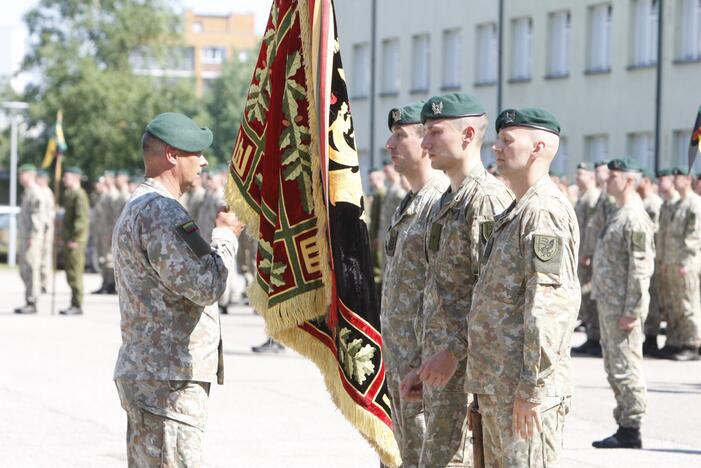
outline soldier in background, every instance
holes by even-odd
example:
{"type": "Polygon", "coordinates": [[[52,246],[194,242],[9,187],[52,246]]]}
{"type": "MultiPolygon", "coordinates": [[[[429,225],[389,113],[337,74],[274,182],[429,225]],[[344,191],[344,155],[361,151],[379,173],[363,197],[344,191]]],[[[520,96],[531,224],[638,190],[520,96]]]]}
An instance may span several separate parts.
{"type": "MultiPolygon", "coordinates": [[[[575,205],[575,212],[577,217],[580,236],[580,247],[579,251],[580,259],[582,256],[582,247],[585,243],[586,227],[591,217],[595,211],[596,204],[600,194],[600,190],[597,186],[595,174],[590,163],[582,162],[577,165],[576,178],[576,183],[579,190],[579,197],[575,205]]],[[[582,293],[582,299],[578,318],[584,326],[592,315],[597,313],[595,303],[591,297],[591,264],[586,264],[580,260],[577,271],[582,293]]]]}
{"type": "Polygon", "coordinates": [[[120,194],[116,186],[114,171],[106,170],[100,180],[102,187],[100,193],[93,208],[93,227],[97,230],[93,233],[94,245],[98,258],[98,263],[102,279],[101,287],[97,290],[92,292],[92,294],[116,294],[115,285],[113,260],[111,252],[112,231],[118,215],[116,211],[119,205],[120,194]]]}
{"type": "Polygon", "coordinates": [[[701,273],[701,196],[693,192],[691,176],[683,169],[675,168],[673,171],[675,187],[680,196],[673,215],[668,235],[665,240],[665,248],[669,256],[666,267],[671,288],[672,307],[668,312],[667,341],[658,356],[678,361],[699,360],[698,350],[701,343],[701,294],[698,277],[701,273]]]}
{"type": "MultiPolygon", "coordinates": [[[[587,268],[591,268],[591,262],[597,242],[610,214],[615,208],[615,202],[606,192],[606,185],[609,173],[606,161],[599,161],[594,164],[597,188],[601,191],[594,210],[588,220],[585,232],[582,237],[581,256],[579,261],[587,268]]],[[[581,317],[586,329],[587,338],[584,344],[572,349],[572,353],[601,357],[600,334],[600,327],[598,321],[599,316],[594,303],[593,308],[587,309],[588,315],[581,317]]]]}
{"type": "Polygon", "coordinates": [[[496,219],[480,265],[480,276],[475,288],[468,320],[469,344],[466,389],[476,395],[482,417],[485,467],[560,466],[565,420],[569,409],[573,386],[568,348],[579,308],[581,293],[576,271],[579,239],[577,219],[572,204],[548,176],[548,169],[558,150],[560,127],[553,115],[540,109],[507,109],[495,121],[498,137],[492,148],[495,153],[499,172],[510,180],[517,200],[496,219]]]}
{"type": "Polygon", "coordinates": [[[654,226],[636,190],[642,177],[642,171],[637,161],[629,158],[611,160],[608,164],[610,175],[607,182],[607,193],[615,198],[617,209],[612,212],[597,244],[593,260],[593,295],[597,301],[605,371],[616,400],[616,405],[613,414],[619,427],[615,434],[592,444],[595,448],[642,448],[640,429],[646,408],[646,390],[643,372],[643,325],[648,314],[650,281],[654,268],[654,226]]]}
{"type": "Polygon", "coordinates": [[[18,221],[18,243],[17,248],[20,274],[25,286],[25,306],[16,308],[14,312],[20,314],[33,314],[37,312],[36,304],[40,294],[40,270],[42,249],[44,241],[45,225],[45,215],[41,190],[36,182],[36,167],[31,164],[23,164],[18,169],[19,181],[23,189],[22,199],[18,221]]]}
{"type": "Polygon", "coordinates": [[[44,240],[42,249],[40,271],[40,276],[41,292],[44,293],[48,291],[49,287],[49,280],[53,274],[54,266],[54,261],[53,257],[54,251],[54,239],[56,212],[54,191],[49,187],[49,177],[47,172],[40,169],[37,173],[37,183],[41,190],[44,213],[45,230],[44,231],[44,240]]]}
{"type": "Polygon", "coordinates": [[[371,252],[373,259],[373,274],[379,298],[381,288],[382,273],[381,270],[381,262],[382,254],[381,249],[383,234],[380,230],[382,207],[387,191],[385,184],[385,175],[383,171],[376,169],[369,170],[369,179],[371,191],[370,197],[365,197],[369,202],[368,213],[369,211],[368,227],[371,252]]]}
{"type": "Polygon", "coordinates": [[[120,170],[116,172],[115,183],[115,187],[117,191],[117,195],[114,200],[114,205],[113,210],[114,216],[114,225],[119,217],[131,194],[129,187],[129,173],[125,170],[120,170]]]}
{"type": "Polygon", "coordinates": [[[181,199],[182,204],[188,211],[194,220],[201,219],[202,215],[200,213],[206,194],[206,188],[205,188],[208,178],[208,174],[203,168],[203,171],[198,179],[193,184],[191,188],[185,193],[181,199]]]}
{"type": "Polygon", "coordinates": [[[382,271],[384,271],[386,261],[383,248],[384,244],[385,236],[390,225],[393,214],[405,196],[407,192],[402,186],[401,176],[395,168],[391,160],[384,162],[383,171],[385,175],[387,186],[387,191],[382,203],[379,227],[379,232],[382,237],[379,241],[380,249],[380,266],[382,271]]]}
{"type": "Polygon", "coordinates": [[[63,230],[64,249],[63,253],[64,265],[67,281],[71,290],[71,307],[58,312],[63,315],[81,315],[83,298],[83,276],[85,268],[85,257],[89,232],[90,214],[89,200],[86,191],[81,187],[82,169],[75,167],[68,167],[64,170],[63,181],[65,187],[63,207],[64,207],[63,230]]]}
{"type": "MultiPolygon", "coordinates": [[[[645,209],[652,222],[656,239],[660,224],[660,214],[663,203],[662,198],[656,193],[655,186],[656,179],[654,174],[648,169],[643,169],[642,176],[638,189],[638,193],[642,200],[645,209]]],[[[643,355],[654,356],[658,351],[657,336],[657,332],[648,334],[647,331],[647,320],[659,320],[660,313],[659,284],[661,274],[659,270],[655,268],[650,282],[649,295],[650,293],[649,309],[645,323],[645,341],[643,345],[643,355]],[[650,317],[656,317],[657,319],[650,319],[650,317]]],[[[659,251],[656,244],[656,251],[659,251]]]]}

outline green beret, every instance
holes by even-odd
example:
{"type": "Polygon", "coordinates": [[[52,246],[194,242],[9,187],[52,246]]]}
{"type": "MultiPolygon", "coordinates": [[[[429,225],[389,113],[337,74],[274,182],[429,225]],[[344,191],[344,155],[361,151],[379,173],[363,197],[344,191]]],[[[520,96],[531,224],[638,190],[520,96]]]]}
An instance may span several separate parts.
{"type": "Polygon", "coordinates": [[[666,169],[662,169],[658,170],[656,174],[657,178],[673,175],[672,173],[673,169],[671,168],[664,168],[666,169]]]}
{"type": "Polygon", "coordinates": [[[68,166],[63,170],[65,174],[66,173],[76,174],[81,176],[83,175],[83,171],[79,167],[75,166],[68,166]]]}
{"type": "Polygon", "coordinates": [[[500,113],[496,121],[496,129],[497,133],[504,128],[516,126],[521,127],[525,127],[543,130],[559,135],[561,128],[556,118],[550,113],[544,110],[536,108],[525,108],[523,109],[506,109],[500,113]]]}
{"type": "Polygon", "coordinates": [[[18,167],[18,171],[19,173],[30,172],[36,172],[36,170],[37,170],[35,165],[30,163],[25,163],[27,164],[23,164],[18,167]]]}
{"type": "Polygon", "coordinates": [[[42,169],[38,169],[37,171],[37,175],[41,177],[48,177],[49,175],[49,174],[46,170],[42,169]]]}
{"type": "Polygon", "coordinates": [[[114,177],[115,175],[115,171],[111,170],[106,170],[103,172],[103,176],[106,177],[114,177]]]}
{"type": "Polygon", "coordinates": [[[120,170],[116,171],[116,175],[119,176],[129,176],[129,171],[125,170],[121,169],[123,170],[120,170]]]}
{"type": "Polygon", "coordinates": [[[655,173],[651,169],[646,167],[642,169],[643,176],[651,180],[651,181],[655,181],[656,179],[655,173]]]}
{"type": "Polygon", "coordinates": [[[402,107],[395,107],[390,110],[388,116],[388,127],[391,132],[393,125],[408,125],[421,123],[421,112],[425,101],[417,101],[402,107]]]}
{"type": "Polygon", "coordinates": [[[183,114],[168,112],[157,116],[147,125],[145,130],[149,133],[172,147],[191,153],[195,153],[200,152],[206,149],[212,144],[213,138],[212,132],[207,128],[201,128],[191,119],[183,114]]]}
{"type": "Polygon", "coordinates": [[[593,169],[592,165],[590,163],[586,162],[581,162],[577,164],[576,169],[579,169],[588,171],[592,171],[593,169]]]}
{"type": "Polygon", "coordinates": [[[689,172],[687,170],[680,167],[675,167],[671,169],[672,175],[685,175],[683,176],[689,175],[689,172]]]}
{"type": "Polygon", "coordinates": [[[609,162],[607,166],[610,171],[629,172],[641,173],[642,169],[639,163],[634,159],[627,157],[622,158],[613,159],[609,162]]]}
{"type": "Polygon", "coordinates": [[[132,183],[141,183],[144,179],[144,177],[142,176],[134,175],[129,178],[129,182],[132,183]]]}
{"type": "Polygon", "coordinates": [[[562,178],[564,175],[564,173],[556,169],[552,168],[549,171],[549,176],[554,177],[562,178]]]}
{"type": "Polygon", "coordinates": [[[608,161],[602,160],[603,161],[598,161],[594,163],[594,168],[597,168],[601,166],[605,166],[608,165],[608,161]]]}
{"type": "Polygon", "coordinates": [[[424,123],[428,120],[437,119],[450,119],[484,115],[486,112],[482,104],[473,97],[464,93],[452,93],[441,96],[434,96],[424,103],[421,112],[421,122],[424,123]]]}

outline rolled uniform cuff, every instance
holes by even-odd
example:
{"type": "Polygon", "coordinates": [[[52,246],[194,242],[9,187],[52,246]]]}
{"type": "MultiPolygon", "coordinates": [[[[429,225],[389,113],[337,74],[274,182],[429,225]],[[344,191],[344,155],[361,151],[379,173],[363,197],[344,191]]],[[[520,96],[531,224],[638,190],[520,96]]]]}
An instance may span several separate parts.
{"type": "Polygon", "coordinates": [[[236,250],[238,246],[238,240],[234,234],[230,229],[226,228],[219,227],[215,227],[212,232],[212,244],[223,242],[228,243],[232,243],[236,250]]]}
{"type": "Polygon", "coordinates": [[[461,336],[457,335],[447,337],[443,349],[448,351],[452,353],[459,361],[461,361],[467,358],[467,343],[463,340],[461,336]]]}
{"type": "Polygon", "coordinates": [[[531,383],[521,380],[520,380],[516,389],[515,398],[527,401],[531,403],[542,403],[543,399],[545,396],[545,390],[543,387],[539,387],[531,383]]]}

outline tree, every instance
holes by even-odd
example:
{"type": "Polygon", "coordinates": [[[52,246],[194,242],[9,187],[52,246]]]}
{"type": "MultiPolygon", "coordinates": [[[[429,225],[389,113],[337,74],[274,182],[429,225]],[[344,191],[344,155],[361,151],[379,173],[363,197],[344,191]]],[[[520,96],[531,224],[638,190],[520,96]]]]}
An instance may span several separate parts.
{"type": "MultiPolygon", "coordinates": [[[[52,128],[57,110],[63,110],[63,128],[69,148],[65,155],[65,164],[80,166],[90,176],[95,176],[107,168],[137,169],[142,167],[139,145],[144,127],[153,116],[166,111],[178,111],[191,115],[200,113],[200,105],[194,93],[194,85],[189,80],[172,80],[134,74],[131,63],[136,56],[163,63],[168,60],[172,51],[182,44],[182,26],[170,0],[41,0],[38,6],[25,16],[30,36],[31,45],[22,68],[39,78],[26,89],[23,99],[29,103],[30,126],[36,130],[52,128]]],[[[22,161],[40,163],[49,134],[45,131],[42,137],[26,144],[21,155],[22,161]]]]}

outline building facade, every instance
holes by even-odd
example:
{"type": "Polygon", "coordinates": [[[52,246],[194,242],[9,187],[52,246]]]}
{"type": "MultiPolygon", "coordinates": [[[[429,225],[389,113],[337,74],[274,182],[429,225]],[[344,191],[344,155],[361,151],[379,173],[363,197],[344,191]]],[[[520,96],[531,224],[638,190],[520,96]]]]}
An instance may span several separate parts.
{"type": "MultiPolygon", "coordinates": [[[[386,113],[392,107],[446,92],[461,91],[475,95],[485,106],[492,122],[498,113],[498,100],[501,93],[501,108],[537,106],[555,113],[563,126],[560,151],[553,164],[555,168],[572,176],[577,163],[629,155],[654,169],[657,104],[658,19],[663,4],[660,97],[659,167],[685,164],[694,119],[701,100],[695,85],[701,82],[701,0],[542,0],[535,2],[504,0],[501,14],[498,0],[439,0],[435,2],[412,0],[358,0],[336,2],[336,13],[361,163],[365,168],[379,164],[386,156],[383,146],[388,136],[386,113]],[[376,35],[372,45],[373,4],[375,9],[376,35]],[[374,118],[370,117],[374,88],[374,118]],[[372,73],[373,51],[375,67],[372,73]]],[[[496,137],[492,124],[483,152],[485,163],[494,161],[489,147],[496,137]]]]}

